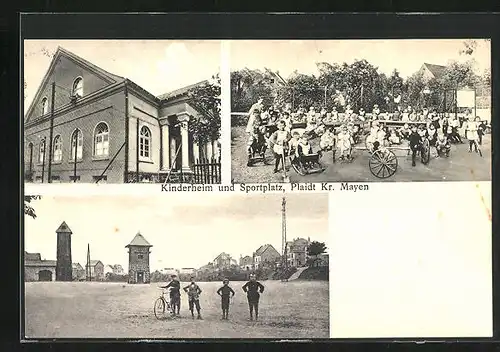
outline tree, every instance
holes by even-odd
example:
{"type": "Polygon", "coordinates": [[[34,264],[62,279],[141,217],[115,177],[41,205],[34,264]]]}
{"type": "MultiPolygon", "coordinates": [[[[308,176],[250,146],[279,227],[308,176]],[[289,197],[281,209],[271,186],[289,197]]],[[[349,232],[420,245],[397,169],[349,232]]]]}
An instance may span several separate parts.
{"type": "Polygon", "coordinates": [[[213,82],[207,82],[192,88],[188,92],[189,104],[196,110],[201,113],[202,117],[198,119],[194,119],[188,124],[189,132],[192,133],[194,142],[200,145],[219,139],[220,135],[221,121],[221,84],[219,75],[218,74],[213,77],[213,82]]]}
{"type": "Polygon", "coordinates": [[[312,266],[314,266],[316,261],[317,261],[317,256],[326,252],[327,248],[324,242],[312,241],[309,245],[307,249],[307,253],[311,258],[311,262],[312,266]]]}
{"type": "Polygon", "coordinates": [[[231,72],[231,111],[236,112],[247,112],[251,107],[260,98],[262,98],[265,105],[273,104],[276,96],[276,78],[268,69],[264,72],[257,70],[251,70],[246,68],[238,71],[231,72]]]}
{"type": "Polygon", "coordinates": [[[36,219],[37,216],[33,207],[29,204],[32,202],[30,201],[42,199],[40,195],[30,195],[28,196],[24,196],[24,214],[29,216],[33,218],[34,219],[36,219]]]}
{"type": "Polygon", "coordinates": [[[302,106],[307,109],[311,106],[318,108],[323,105],[324,97],[324,87],[320,87],[319,81],[315,76],[302,74],[295,72],[287,81],[287,86],[283,86],[278,89],[277,95],[280,96],[282,101],[292,103],[294,107],[302,106]]]}

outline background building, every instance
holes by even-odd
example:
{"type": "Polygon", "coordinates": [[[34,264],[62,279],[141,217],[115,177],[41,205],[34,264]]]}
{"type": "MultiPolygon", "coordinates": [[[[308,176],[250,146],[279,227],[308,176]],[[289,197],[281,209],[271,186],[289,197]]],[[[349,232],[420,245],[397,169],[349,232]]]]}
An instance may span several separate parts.
{"type": "Polygon", "coordinates": [[[257,249],[253,255],[254,265],[254,269],[258,269],[263,266],[274,266],[279,260],[281,256],[279,252],[270,244],[265,244],[257,249]]]}
{"type": "Polygon", "coordinates": [[[128,79],[109,73],[86,60],[62,48],[58,48],[37,92],[25,116],[25,175],[27,181],[42,182],[103,182],[114,183],[160,181],[172,170],[172,175],[192,175],[192,166],[200,157],[217,158],[220,154],[218,141],[212,141],[203,146],[193,142],[193,135],[189,131],[189,123],[206,119],[205,115],[193,108],[188,99],[188,89],[208,83],[202,82],[159,96],[155,96],[128,79]]]}
{"type": "Polygon", "coordinates": [[[297,238],[292,241],[286,243],[287,249],[287,258],[288,266],[298,267],[302,267],[306,265],[308,257],[307,250],[310,243],[310,239],[297,238]]]}
{"type": "Polygon", "coordinates": [[[90,260],[89,270],[90,276],[90,280],[93,281],[103,281],[105,278],[105,267],[103,263],[99,260],[90,260]]]}
{"type": "Polygon", "coordinates": [[[42,260],[40,253],[32,253],[24,252],[24,281],[56,281],[56,260],[42,260]]]}
{"type": "Polygon", "coordinates": [[[150,248],[152,247],[139,232],[133,239],[126,247],[129,251],[129,270],[128,283],[150,283],[150,266],[149,262],[150,248]]]}

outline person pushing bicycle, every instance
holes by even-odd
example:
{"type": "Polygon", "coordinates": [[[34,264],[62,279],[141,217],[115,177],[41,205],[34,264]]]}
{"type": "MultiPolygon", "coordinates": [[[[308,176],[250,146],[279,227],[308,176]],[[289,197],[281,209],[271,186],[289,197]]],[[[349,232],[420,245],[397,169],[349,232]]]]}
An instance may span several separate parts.
{"type": "Polygon", "coordinates": [[[162,288],[166,289],[170,289],[170,302],[172,306],[172,309],[175,315],[179,316],[180,314],[180,305],[181,301],[180,288],[180,283],[178,278],[177,275],[173,274],[172,276],[171,274],[171,281],[165,286],[159,286],[162,288]]]}

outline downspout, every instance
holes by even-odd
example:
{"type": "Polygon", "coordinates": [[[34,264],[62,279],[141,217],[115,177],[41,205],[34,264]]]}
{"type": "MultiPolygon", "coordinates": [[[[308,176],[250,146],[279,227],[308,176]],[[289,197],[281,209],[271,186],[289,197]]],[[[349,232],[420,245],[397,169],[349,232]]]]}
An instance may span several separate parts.
{"type": "Polygon", "coordinates": [[[129,123],[130,121],[129,116],[128,89],[128,82],[126,79],[125,84],[125,146],[124,167],[124,183],[127,183],[128,179],[128,170],[129,150],[129,123]]]}
{"type": "Polygon", "coordinates": [[[49,140],[49,150],[48,171],[48,176],[47,182],[50,183],[52,182],[51,177],[52,158],[53,138],[54,113],[55,88],[55,82],[52,82],[51,109],[50,125],[49,140]]]}

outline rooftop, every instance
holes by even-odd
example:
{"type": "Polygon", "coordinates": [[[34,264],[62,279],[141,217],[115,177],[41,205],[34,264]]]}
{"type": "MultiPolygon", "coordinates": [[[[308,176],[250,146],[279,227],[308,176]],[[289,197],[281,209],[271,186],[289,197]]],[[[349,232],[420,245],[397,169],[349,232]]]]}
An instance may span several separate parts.
{"type": "Polygon", "coordinates": [[[126,247],[127,248],[131,246],[142,247],[152,247],[152,246],[140,233],[137,233],[133,239],[126,247]]]}

